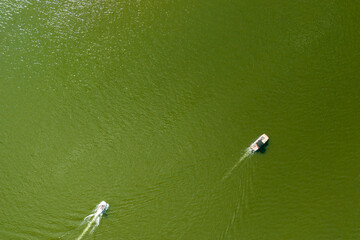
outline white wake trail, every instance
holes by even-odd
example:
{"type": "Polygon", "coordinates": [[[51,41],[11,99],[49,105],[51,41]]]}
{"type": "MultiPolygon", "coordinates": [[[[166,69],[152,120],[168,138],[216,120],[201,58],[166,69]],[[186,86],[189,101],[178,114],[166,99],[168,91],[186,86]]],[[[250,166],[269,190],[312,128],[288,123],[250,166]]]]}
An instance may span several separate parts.
{"type": "Polygon", "coordinates": [[[224,181],[230,176],[234,169],[236,169],[243,160],[244,160],[252,154],[252,152],[250,148],[246,148],[243,155],[241,156],[239,160],[227,173],[228,174],[225,174],[221,181],[224,181]]]}
{"type": "Polygon", "coordinates": [[[91,233],[93,233],[93,232],[97,226],[99,226],[101,218],[102,218],[103,214],[105,214],[109,207],[109,204],[104,201],[101,202],[101,203],[97,205],[95,209],[94,208],[93,213],[84,218],[84,221],[82,222],[88,222],[87,226],[86,227],[79,237],[75,240],[81,240],[89,230],[92,226],[91,233]]]}
{"type": "Polygon", "coordinates": [[[98,215],[92,214],[88,216],[84,219],[86,221],[88,219],[93,215],[94,216],[88,223],[86,227],[82,233],[76,240],[81,240],[89,230],[94,223],[96,224],[92,227],[91,234],[98,225],[99,225],[102,215],[98,215]]]}

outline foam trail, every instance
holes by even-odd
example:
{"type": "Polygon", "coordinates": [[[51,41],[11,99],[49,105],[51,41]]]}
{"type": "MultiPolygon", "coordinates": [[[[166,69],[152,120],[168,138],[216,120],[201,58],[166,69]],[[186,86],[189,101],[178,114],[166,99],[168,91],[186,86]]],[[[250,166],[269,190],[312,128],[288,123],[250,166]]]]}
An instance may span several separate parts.
{"type": "Polygon", "coordinates": [[[109,204],[104,201],[103,201],[94,209],[93,213],[84,218],[84,221],[82,222],[88,222],[87,226],[82,233],[76,240],[81,240],[92,226],[93,226],[93,227],[91,231],[92,234],[95,229],[100,223],[100,221],[103,215],[109,207],[109,204]],[[93,225],[94,223],[94,226],[93,225]]]}
{"type": "Polygon", "coordinates": [[[81,240],[90,228],[95,220],[96,220],[95,216],[88,224],[87,226],[82,233],[76,240],[81,240]]]}
{"type": "Polygon", "coordinates": [[[238,162],[234,165],[222,179],[221,181],[223,181],[227,179],[231,174],[235,168],[237,168],[240,163],[245,159],[252,154],[252,152],[250,148],[246,148],[244,153],[240,158],[238,162]]]}

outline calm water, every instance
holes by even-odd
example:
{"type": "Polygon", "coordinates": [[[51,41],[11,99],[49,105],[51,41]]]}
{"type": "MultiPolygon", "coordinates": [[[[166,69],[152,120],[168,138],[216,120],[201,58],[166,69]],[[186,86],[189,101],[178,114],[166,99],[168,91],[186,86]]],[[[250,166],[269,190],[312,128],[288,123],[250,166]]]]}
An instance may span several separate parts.
{"type": "Polygon", "coordinates": [[[360,238],[360,143],[360,87],[359,4],[354,1],[249,1],[171,1],[59,0],[49,1],[3,0],[0,4],[0,206],[1,213],[0,239],[76,239],[86,227],[80,223],[102,199],[111,204],[108,213],[94,233],[86,235],[84,239],[174,239],[179,240],[240,239],[253,240],[270,239],[330,239],[343,240],[360,238]],[[239,160],[247,147],[262,133],[270,135],[270,142],[264,153],[255,154],[243,160],[223,182],[224,177],[239,160]]]}

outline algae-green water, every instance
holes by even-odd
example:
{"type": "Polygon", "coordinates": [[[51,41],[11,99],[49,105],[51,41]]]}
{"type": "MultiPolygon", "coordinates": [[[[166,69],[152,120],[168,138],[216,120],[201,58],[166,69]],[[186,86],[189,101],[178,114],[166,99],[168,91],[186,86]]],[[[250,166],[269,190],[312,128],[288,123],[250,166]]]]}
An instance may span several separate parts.
{"type": "Polygon", "coordinates": [[[360,238],[360,143],[360,87],[359,4],[355,1],[289,1],[281,0],[259,1],[227,1],[213,0],[201,1],[65,0],[61,1],[3,0],[0,4],[0,203],[0,239],[76,239],[86,227],[80,223],[101,200],[110,203],[110,209],[93,234],[86,235],[83,239],[158,239],[197,240],[226,239],[354,240],[360,238]],[[271,138],[264,152],[254,154],[236,166],[245,149],[264,132],[271,138]],[[235,166],[225,181],[221,179],[235,166]]]}

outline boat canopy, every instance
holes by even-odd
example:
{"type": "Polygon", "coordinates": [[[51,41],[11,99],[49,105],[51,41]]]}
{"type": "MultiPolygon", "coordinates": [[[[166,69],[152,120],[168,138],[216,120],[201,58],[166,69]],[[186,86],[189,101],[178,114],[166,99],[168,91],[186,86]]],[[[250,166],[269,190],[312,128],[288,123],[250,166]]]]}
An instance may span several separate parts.
{"type": "Polygon", "coordinates": [[[256,142],[256,145],[260,148],[265,144],[261,141],[263,140],[260,140],[256,142]]]}

